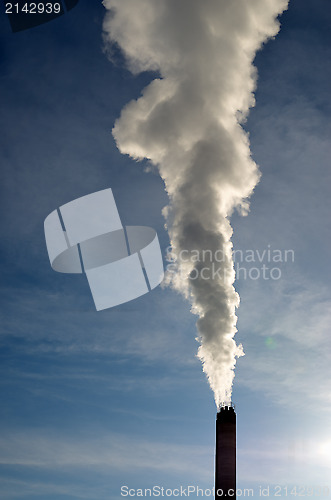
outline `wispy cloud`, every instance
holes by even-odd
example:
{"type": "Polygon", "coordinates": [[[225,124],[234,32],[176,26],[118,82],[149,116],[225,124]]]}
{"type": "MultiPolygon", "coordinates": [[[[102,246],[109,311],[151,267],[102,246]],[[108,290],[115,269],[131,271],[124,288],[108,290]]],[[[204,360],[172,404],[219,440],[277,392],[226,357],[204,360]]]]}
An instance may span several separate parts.
{"type": "Polygon", "coordinates": [[[124,358],[129,356],[139,358],[140,362],[152,363],[171,360],[172,364],[190,365],[195,364],[195,342],[191,335],[188,339],[185,333],[194,323],[185,304],[170,292],[159,289],[140,300],[139,304],[133,302],[125,306],[110,310],[100,315],[93,310],[92,299],[86,286],[86,298],[82,297],[82,292],[77,285],[73,289],[69,283],[68,288],[55,293],[46,289],[35,289],[3,288],[3,302],[6,306],[6,314],[2,313],[2,326],[0,334],[0,342],[7,347],[13,339],[20,340],[15,345],[15,349],[19,351],[21,342],[25,353],[30,354],[60,354],[67,355],[88,354],[92,357],[96,355],[117,355],[124,358]],[[90,309],[85,310],[84,305],[90,300],[90,309]],[[150,310],[158,312],[150,315],[150,310]],[[172,348],[176,343],[176,349],[172,348]]]}
{"type": "Polygon", "coordinates": [[[328,485],[331,464],[330,457],[330,440],[320,435],[316,436],[316,430],[304,433],[300,437],[290,436],[274,436],[270,435],[262,439],[258,437],[248,446],[238,449],[238,469],[241,485],[250,484],[254,482],[262,484],[289,486],[294,485],[308,486],[313,484],[322,487],[328,485]]]}
{"type": "Polygon", "coordinates": [[[269,291],[267,285],[261,281],[245,291],[240,313],[240,323],[247,333],[245,342],[247,355],[240,365],[237,383],[254,390],[261,391],[273,400],[286,405],[290,403],[302,408],[309,404],[319,411],[323,408],[327,411],[330,407],[331,350],[329,343],[329,327],[331,319],[331,298],[327,287],[316,287],[311,283],[297,280],[294,294],[292,281],[285,279],[271,285],[269,291]]]}
{"type": "Polygon", "coordinates": [[[210,462],[213,456],[213,450],[207,446],[183,445],[159,441],[145,440],[141,438],[115,434],[108,434],[93,440],[85,438],[59,435],[49,435],[45,432],[7,434],[0,439],[1,454],[0,461],[2,465],[10,465],[51,469],[83,468],[94,468],[100,471],[156,470],[177,476],[183,474],[198,475],[203,479],[210,478],[210,462]]]}

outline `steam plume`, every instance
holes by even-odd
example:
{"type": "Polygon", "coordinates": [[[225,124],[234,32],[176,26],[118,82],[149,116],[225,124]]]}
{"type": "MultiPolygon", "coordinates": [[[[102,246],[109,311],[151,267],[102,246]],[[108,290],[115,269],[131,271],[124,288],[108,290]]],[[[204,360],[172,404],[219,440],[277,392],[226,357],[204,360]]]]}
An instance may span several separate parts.
{"type": "Polygon", "coordinates": [[[173,287],[190,299],[193,311],[199,315],[197,323],[200,345],[198,354],[218,404],[230,402],[236,357],[243,355],[242,345],[237,346],[233,338],[236,331],[236,308],[239,304],[239,297],[233,286],[235,276],[232,255],[232,229],[228,219],[235,208],[245,215],[249,208],[247,200],[251,195],[260,175],[257,166],[251,158],[248,136],[241,126],[254,102],[254,91],[256,83],[256,70],[253,64],[256,52],[268,38],[275,36],[279,30],[278,15],[286,9],[288,0],[103,0],[108,11],[104,23],[105,38],[110,47],[115,41],[125,54],[130,70],[134,73],[153,69],[161,75],[145,88],[140,98],[127,104],[114,126],[113,134],[120,151],[138,160],[146,158],[156,165],[165,183],[170,202],[164,211],[173,251],[176,256],[176,273],[169,278],[173,287]]]}

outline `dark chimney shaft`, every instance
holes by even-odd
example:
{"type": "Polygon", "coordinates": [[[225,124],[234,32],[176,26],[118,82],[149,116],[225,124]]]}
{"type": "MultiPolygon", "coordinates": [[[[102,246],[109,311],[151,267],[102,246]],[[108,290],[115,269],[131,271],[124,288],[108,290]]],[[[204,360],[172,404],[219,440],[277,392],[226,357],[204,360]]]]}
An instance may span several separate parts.
{"type": "Polygon", "coordinates": [[[236,415],[233,404],[232,406],[223,406],[217,414],[216,427],[216,448],[215,471],[215,499],[226,498],[236,500],[236,415]]]}

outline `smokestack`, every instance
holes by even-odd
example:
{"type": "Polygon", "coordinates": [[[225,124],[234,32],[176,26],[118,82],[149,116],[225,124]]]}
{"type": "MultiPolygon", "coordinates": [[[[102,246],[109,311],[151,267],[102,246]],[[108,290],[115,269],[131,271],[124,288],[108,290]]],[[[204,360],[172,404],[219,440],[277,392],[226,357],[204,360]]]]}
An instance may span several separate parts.
{"type": "Polygon", "coordinates": [[[222,406],[217,414],[216,427],[216,443],[215,466],[215,500],[221,498],[221,496],[236,499],[236,415],[233,403],[229,406],[222,406]],[[219,490],[219,496],[217,493],[219,490]]]}

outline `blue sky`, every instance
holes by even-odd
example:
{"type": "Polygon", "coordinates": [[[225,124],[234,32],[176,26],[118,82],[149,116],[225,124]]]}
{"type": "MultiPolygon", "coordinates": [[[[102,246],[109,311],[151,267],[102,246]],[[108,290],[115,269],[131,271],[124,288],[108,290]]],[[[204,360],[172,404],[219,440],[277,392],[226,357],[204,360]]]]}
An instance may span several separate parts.
{"type": "MultiPolygon", "coordinates": [[[[125,103],[137,97],[154,75],[146,72],[132,77],[118,51],[110,63],[103,50],[102,23],[105,11],[100,3],[81,0],[75,9],[58,19],[28,31],[12,34],[5,14],[0,15],[1,49],[0,84],[1,156],[1,350],[0,465],[1,499],[119,500],[121,485],[144,489],[156,484],[171,488],[191,484],[206,488],[213,486],[215,404],[197,356],[195,321],[188,303],[172,290],[160,287],[132,302],[96,314],[85,276],[58,274],[50,268],[43,233],[43,219],[57,207],[87,193],[112,187],[123,224],[151,226],[157,230],[164,256],[168,245],[161,209],[168,203],[161,178],[119,152],[110,132],[125,103]]],[[[258,489],[259,485],[331,486],[330,305],[330,96],[331,8],[326,0],[291,0],[289,10],[283,15],[281,33],[256,55],[259,74],[256,104],[244,128],[250,132],[252,154],[263,174],[252,198],[249,216],[232,215],[234,249],[261,251],[267,249],[294,250],[294,261],[271,264],[281,270],[280,280],[239,279],[235,285],[241,296],[237,339],[243,343],[246,356],[238,360],[234,389],[238,423],[238,487],[258,489]]],[[[262,263],[240,263],[248,271],[262,263]]]]}

